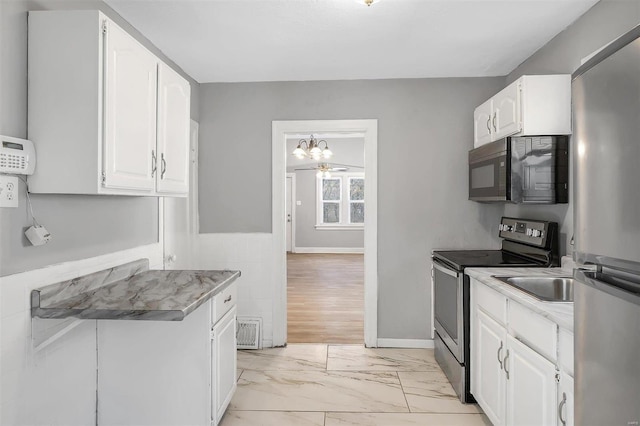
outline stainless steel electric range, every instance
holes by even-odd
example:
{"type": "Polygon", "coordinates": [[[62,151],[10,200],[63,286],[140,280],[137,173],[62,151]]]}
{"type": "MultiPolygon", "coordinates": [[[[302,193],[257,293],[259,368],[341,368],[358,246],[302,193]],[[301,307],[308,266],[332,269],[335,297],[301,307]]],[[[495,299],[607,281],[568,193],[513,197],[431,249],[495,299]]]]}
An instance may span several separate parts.
{"type": "Polygon", "coordinates": [[[546,267],[559,266],[558,227],[557,223],[553,222],[503,217],[499,226],[499,236],[502,240],[502,250],[435,250],[432,257],[433,267],[435,334],[435,358],[445,373],[462,402],[476,402],[470,391],[470,286],[469,277],[464,272],[465,268],[472,267],[546,267]]]}

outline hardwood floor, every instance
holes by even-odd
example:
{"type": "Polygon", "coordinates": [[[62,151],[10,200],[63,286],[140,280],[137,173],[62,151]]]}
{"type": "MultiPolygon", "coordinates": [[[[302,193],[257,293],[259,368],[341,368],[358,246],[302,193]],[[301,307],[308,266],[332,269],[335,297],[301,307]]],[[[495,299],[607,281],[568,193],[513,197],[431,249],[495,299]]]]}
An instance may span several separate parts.
{"type": "Polygon", "coordinates": [[[287,258],[287,266],[288,280],[287,287],[288,343],[364,343],[364,256],[360,254],[296,254],[288,253],[287,258]]]}

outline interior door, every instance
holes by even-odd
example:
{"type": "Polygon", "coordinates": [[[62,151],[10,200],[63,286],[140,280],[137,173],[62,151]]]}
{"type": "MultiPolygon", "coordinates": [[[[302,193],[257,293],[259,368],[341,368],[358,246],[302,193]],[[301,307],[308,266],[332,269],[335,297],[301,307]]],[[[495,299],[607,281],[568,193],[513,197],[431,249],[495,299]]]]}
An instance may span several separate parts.
{"type": "Polygon", "coordinates": [[[157,191],[163,193],[182,194],[187,195],[189,186],[189,144],[190,122],[190,86],[187,81],[165,64],[160,63],[158,73],[158,127],[157,131],[158,141],[157,166],[157,191]]]}
{"type": "Polygon", "coordinates": [[[293,229],[292,214],[293,209],[292,205],[293,201],[293,176],[287,176],[286,179],[286,219],[286,252],[292,252],[293,243],[292,240],[292,233],[293,229]]]}
{"type": "Polygon", "coordinates": [[[133,189],[151,192],[155,189],[155,182],[152,173],[152,152],[156,146],[156,107],[157,61],[155,57],[132,37],[114,23],[106,21],[107,29],[105,40],[105,79],[103,168],[103,185],[108,188],[133,189]]]}
{"type": "Polygon", "coordinates": [[[164,215],[163,226],[164,254],[164,266],[166,270],[175,269],[197,269],[196,248],[198,232],[198,184],[197,180],[198,174],[198,123],[191,121],[190,138],[190,152],[189,193],[187,198],[173,197],[164,197],[160,199],[163,206],[164,215]]]}

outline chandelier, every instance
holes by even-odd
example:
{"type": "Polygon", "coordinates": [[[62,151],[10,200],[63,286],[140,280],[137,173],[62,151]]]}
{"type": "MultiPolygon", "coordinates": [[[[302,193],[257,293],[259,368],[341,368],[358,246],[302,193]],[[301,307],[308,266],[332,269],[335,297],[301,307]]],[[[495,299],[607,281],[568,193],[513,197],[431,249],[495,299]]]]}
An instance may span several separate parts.
{"type": "Polygon", "coordinates": [[[297,146],[294,150],[292,154],[298,158],[298,159],[311,158],[315,160],[325,159],[329,159],[333,154],[329,148],[327,143],[324,139],[319,141],[311,135],[309,141],[302,139],[299,141],[297,146]]]}

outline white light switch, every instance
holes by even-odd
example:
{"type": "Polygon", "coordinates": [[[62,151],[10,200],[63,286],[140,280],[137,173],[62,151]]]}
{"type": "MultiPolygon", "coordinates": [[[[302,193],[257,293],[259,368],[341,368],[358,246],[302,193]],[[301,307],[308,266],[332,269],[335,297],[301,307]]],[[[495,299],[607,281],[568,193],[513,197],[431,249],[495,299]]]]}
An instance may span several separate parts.
{"type": "Polygon", "coordinates": [[[13,176],[0,175],[0,207],[18,208],[18,178],[13,176]]]}
{"type": "Polygon", "coordinates": [[[302,202],[300,201],[296,201],[296,205],[299,206],[303,205],[302,204],[302,202]]]}

